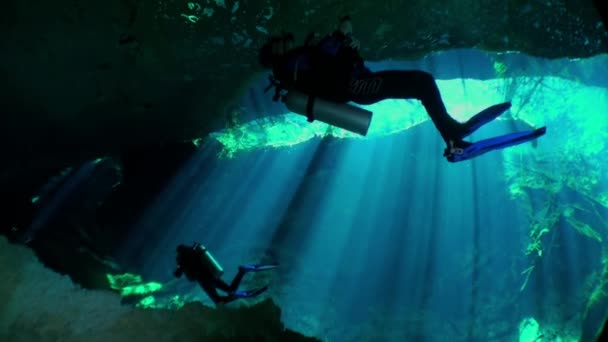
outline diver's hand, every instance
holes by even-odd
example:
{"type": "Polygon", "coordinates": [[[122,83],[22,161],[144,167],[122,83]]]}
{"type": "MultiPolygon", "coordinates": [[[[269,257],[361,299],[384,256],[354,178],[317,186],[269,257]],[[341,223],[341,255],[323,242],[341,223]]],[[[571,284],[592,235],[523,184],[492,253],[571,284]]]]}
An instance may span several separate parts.
{"type": "Polygon", "coordinates": [[[305,41],[304,45],[307,46],[317,45],[320,41],[320,36],[319,34],[315,32],[310,32],[312,33],[309,33],[305,41]]]}
{"type": "Polygon", "coordinates": [[[357,50],[361,49],[360,48],[360,43],[356,38],[352,38],[351,36],[351,40],[349,46],[354,49],[357,50]]]}

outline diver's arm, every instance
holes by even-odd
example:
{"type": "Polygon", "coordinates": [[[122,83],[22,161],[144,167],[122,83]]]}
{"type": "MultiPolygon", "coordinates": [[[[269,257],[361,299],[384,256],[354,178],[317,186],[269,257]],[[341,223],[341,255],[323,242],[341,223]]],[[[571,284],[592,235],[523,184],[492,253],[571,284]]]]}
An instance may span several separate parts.
{"type": "Polygon", "coordinates": [[[351,34],[345,35],[338,31],[329,35],[328,37],[335,40],[335,41],[339,42],[339,48],[336,54],[338,60],[340,65],[356,68],[363,66],[364,60],[359,54],[360,48],[360,42],[355,38],[351,34]]]}
{"type": "Polygon", "coordinates": [[[340,50],[337,56],[338,61],[339,65],[340,65],[347,69],[351,72],[365,66],[363,58],[359,55],[358,51],[354,49],[349,46],[346,46],[340,50]]]}
{"type": "Polygon", "coordinates": [[[321,40],[319,38],[319,34],[315,32],[310,32],[305,40],[304,46],[311,46],[319,44],[321,40]]]}
{"type": "Polygon", "coordinates": [[[330,34],[326,34],[323,38],[321,38],[317,44],[317,45],[322,46],[322,45],[327,43],[328,40],[333,39],[334,39],[333,37],[334,33],[328,33],[330,34]]]}
{"type": "Polygon", "coordinates": [[[349,47],[357,51],[361,50],[360,49],[360,41],[355,38],[352,36],[348,36],[350,40],[349,45],[349,47]]]}

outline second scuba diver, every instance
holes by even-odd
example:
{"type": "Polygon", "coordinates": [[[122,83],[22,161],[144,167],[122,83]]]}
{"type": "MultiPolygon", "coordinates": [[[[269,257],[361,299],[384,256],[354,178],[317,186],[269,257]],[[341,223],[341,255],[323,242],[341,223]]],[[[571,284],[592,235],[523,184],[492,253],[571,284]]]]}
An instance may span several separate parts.
{"type": "Polygon", "coordinates": [[[223,269],[207,249],[205,246],[196,243],[192,246],[180,245],[176,248],[177,256],[177,268],[173,274],[178,278],[185,274],[188,280],[197,282],[208,296],[217,304],[230,302],[240,298],[248,298],[255,297],[266,291],[269,288],[266,286],[256,289],[241,291],[238,288],[245,274],[251,272],[255,272],[269,270],[276,268],[278,264],[248,265],[239,266],[238,272],[229,285],[221,277],[224,273],[223,269]],[[219,295],[218,290],[224,291],[227,295],[219,295]]]}

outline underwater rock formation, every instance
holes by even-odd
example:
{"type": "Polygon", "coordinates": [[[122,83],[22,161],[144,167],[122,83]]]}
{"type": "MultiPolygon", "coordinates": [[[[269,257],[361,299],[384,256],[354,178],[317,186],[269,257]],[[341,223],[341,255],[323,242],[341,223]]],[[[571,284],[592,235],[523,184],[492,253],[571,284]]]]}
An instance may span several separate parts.
{"type": "Polygon", "coordinates": [[[495,0],[483,1],[383,1],[381,6],[371,1],[294,1],[268,0],[257,2],[226,0],[191,2],[183,0],[146,2],[131,0],[88,1],[60,0],[51,2],[7,0],[0,14],[0,79],[1,126],[0,150],[5,160],[27,164],[31,167],[53,164],[61,166],[118,152],[127,146],[191,139],[203,136],[224,123],[227,108],[259,70],[256,56],[257,48],[272,34],[282,30],[293,31],[300,40],[311,30],[324,33],[333,29],[334,19],[347,12],[354,18],[356,34],[363,44],[363,55],[367,60],[414,59],[434,51],[458,48],[475,47],[491,51],[519,51],[532,55],[551,58],[592,56],[608,50],[608,41],[599,16],[591,2],[495,0]]]}
{"type": "Polygon", "coordinates": [[[9,244],[4,237],[0,237],[0,275],[3,280],[0,286],[0,341],[194,341],[319,341],[285,329],[281,320],[281,310],[270,299],[250,307],[213,309],[198,303],[190,303],[178,310],[146,310],[120,305],[120,296],[108,291],[92,291],[83,289],[71,282],[68,277],[58,275],[41,265],[32,252],[25,247],[9,244]]]}
{"type": "Polygon", "coordinates": [[[606,8],[605,3],[600,0],[594,0],[594,5],[595,3],[596,8],[600,14],[604,23],[604,25],[607,29],[608,27],[608,8],[606,8]]]}

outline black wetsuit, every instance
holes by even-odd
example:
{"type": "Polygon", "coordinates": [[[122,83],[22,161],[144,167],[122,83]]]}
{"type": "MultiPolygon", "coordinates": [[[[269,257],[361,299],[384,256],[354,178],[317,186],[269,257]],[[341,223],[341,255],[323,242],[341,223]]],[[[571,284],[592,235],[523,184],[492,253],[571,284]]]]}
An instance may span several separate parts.
{"type": "Polygon", "coordinates": [[[308,94],[317,96],[335,102],[346,102],[350,101],[364,105],[372,104],[387,99],[417,99],[421,101],[427,112],[446,143],[450,140],[460,140],[462,125],[450,117],[445,107],[433,76],[427,72],[415,70],[410,71],[392,70],[388,71],[372,72],[366,67],[358,51],[350,46],[351,38],[337,31],[323,38],[315,47],[301,47],[288,53],[284,58],[274,69],[275,76],[282,81],[284,76],[293,82],[294,87],[308,94]],[[294,81],[294,74],[298,79],[294,81]],[[298,59],[300,63],[295,63],[298,59]],[[298,69],[294,68],[298,64],[298,69]]]}
{"type": "Polygon", "coordinates": [[[352,79],[349,87],[350,101],[363,105],[375,103],[387,99],[419,99],[446,143],[450,140],[460,140],[461,124],[449,116],[441,97],[439,90],[432,75],[426,72],[417,70],[406,71],[396,70],[382,71],[359,76],[352,79]]]}
{"type": "Polygon", "coordinates": [[[197,243],[192,247],[181,245],[177,247],[177,268],[174,273],[176,277],[180,277],[184,273],[189,281],[196,281],[210,298],[216,303],[227,303],[239,298],[245,298],[254,297],[262,293],[267,290],[266,286],[258,289],[247,291],[238,291],[238,288],[245,274],[251,271],[261,271],[274,268],[277,264],[261,265],[247,265],[239,267],[239,271],[229,285],[219,277],[216,277],[208,267],[206,267],[202,261],[202,257],[205,252],[197,243]],[[228,294],[223,296],[218,293],[218,289],[228,294]]]}
{"type": "MultiPolygon", "coordinates": [[[[357,50],[351,47],[351,37],[336,30],[315,45],[307,44],[278,57],[270,63],[273,69],[274,78],[270,86],[277,86],[274,99],[281,99],[281,89],[297,90],[310,96],[308,103],[314,104],[314,96],[338,103],[351,102],[363,105],[371,104],[387,99],[416,99],[421,101],[432,121],[446,143],[444,155],[449,162],[458,162],[473,158],[493,150],[501,149],[534,140],[546,133],[546,127],[512,133],[472,143],[462,140],[487,123],[495,119],[511,107],[511,102],[501,103],[487,108],[472,117],[464,124],[455,120],[448,114],[433,76],[429,73],[418,70],[393,70],[373,72],[367,68],[357,50]]],[[[262,52],[260,56],[268,56],[268,48],[262,52]]]]}

